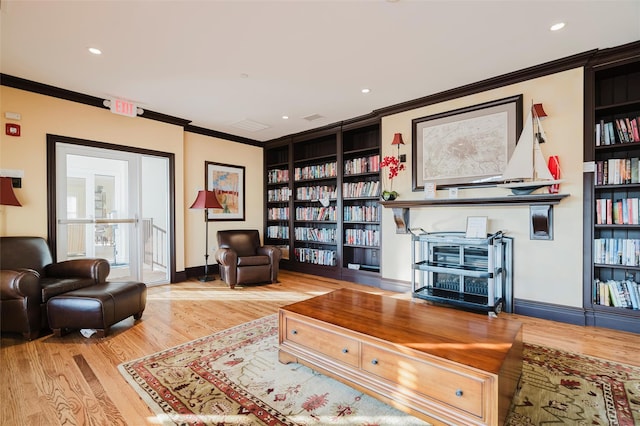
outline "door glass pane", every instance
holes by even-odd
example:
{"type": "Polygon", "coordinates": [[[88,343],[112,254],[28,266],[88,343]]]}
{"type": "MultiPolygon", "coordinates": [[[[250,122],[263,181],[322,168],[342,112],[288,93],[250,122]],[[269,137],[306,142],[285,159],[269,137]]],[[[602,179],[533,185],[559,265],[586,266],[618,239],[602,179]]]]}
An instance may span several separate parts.
{"type": "Polygon", "coordinates": [[[143,156],[141,160],[142,212],[142,241],[144,253],[142,269],[143,281],[147,283],[165,283],[169,281],[168,268],[169,227],[168,198],[169,191],[168,184],[168,159],[159,157],[143,156]]]}
{"type": "Polygon", "coordinates": [[[129,196],[129,160],[123,160],[67,154],[67,183],[66,216],[68,220],[84,220],[91,223],[68,223],[67,228],[67,245],[66,254],[67,258],[96,257],[107,259],[112,267],[108,280],[137,280],[135,257],[131,257],[132,249],[136,244],[135,223],[110,222],[113,220],[130,219],[135,222],[135,214],[130,207],[129,196]]]}

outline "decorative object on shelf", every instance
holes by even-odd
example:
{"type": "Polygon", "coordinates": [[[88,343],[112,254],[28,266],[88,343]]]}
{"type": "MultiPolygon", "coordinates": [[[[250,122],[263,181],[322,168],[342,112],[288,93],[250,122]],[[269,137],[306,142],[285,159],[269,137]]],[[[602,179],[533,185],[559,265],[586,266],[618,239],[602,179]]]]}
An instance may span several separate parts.
{"type": "Polygon", "coordinates": [[[223,208],[213,191],[200,190],[195,201],[193,203],[190,208],[193,209],[205,209],[205,222],[206,226],[205,239],[205,271],[204,276],[199,278],[199,281],[205,282],[213,280],[214,278],[209,276],[208,271],[208,235],[209,209],[213,208],[218,209],[223,208]]]}
{"type": "Polygon", "coordinates": [[[208,211],[207,220],[245,220],[245,167],[211,162],[205,161],[205,168],[206,172],[205,179],[205,188],[209,191],[214,191],[221,206],[216,208],[218,211],[208,211]]]}
{"type": "Polygon", "coordinates": [[[393,201],[397,198],[399,194],[398,195],[397,191],[389,191],[385,190],[382,194],[382,199],[385,201],[393,201]]]}
{"type": "Polygon", "coordinates": [[[18,200],[13,190],[12,178],[4,176],[0,178],[0,205],[22,206],[18,200]]]}
{"type": "Polygon", "coordinates": [[[554,178],[541,151],[540,144],[547,139],[538,114],[546,115],[541,104],[532,104],[523,130],[513,153],[502,176],[505,183],[497,185],[511,189],[513,194],[522,195],[529,194],[538,189],[549,186],[559,184],[563,180],[554,178]]]}
{"type": "MultiPolygon", "coordinates": [[[[399,158],[395,156],[385,156],[380,164],[381,169],[388,168],[388,171],[384,177],[383,175],[383,188],[382,196],[383,200],[387,201],[391,201],[396,199],[399,194],[393,190],[393,179],[398,176],[399,172],[405,170],[405,165],[400,163],[399,158]]],[[[395,143],[395,137],[394,140],[395,143]]]]}
{"type": "Polygon", "coordinates": [[[435,182],[440,189],[449,186],[489,186],[502,182],[502,175],[515,146],[522,124],[522,94],[483,103],[412,120],[413,129],[412,160],[412,179],[413,191],[421,191],[426,182],[435,182]]]}
{"type": "MultiPolygon", "coordinates": [[[[559,159],[557,155],[549,156],[548,162],[548,166],[551,173],[554,179],[560,179],[561,175],[561,171],[559,163],[559,159]]],[[[548,187],[548,192],[552,194],[559,193],[559,184],[553,184],[548,187]]]]}

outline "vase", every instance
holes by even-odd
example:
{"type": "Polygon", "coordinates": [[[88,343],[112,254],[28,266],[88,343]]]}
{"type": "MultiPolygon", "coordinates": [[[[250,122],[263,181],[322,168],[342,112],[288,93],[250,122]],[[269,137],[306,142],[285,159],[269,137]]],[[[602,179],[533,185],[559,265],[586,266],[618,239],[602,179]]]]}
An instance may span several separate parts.
{"type": "Polygon", "coordinates": [[[399,194],[395,191],[383,191],[382,195],[382,199],[385,201],[391,201],[395,200],[398,196],[399,194]]]}

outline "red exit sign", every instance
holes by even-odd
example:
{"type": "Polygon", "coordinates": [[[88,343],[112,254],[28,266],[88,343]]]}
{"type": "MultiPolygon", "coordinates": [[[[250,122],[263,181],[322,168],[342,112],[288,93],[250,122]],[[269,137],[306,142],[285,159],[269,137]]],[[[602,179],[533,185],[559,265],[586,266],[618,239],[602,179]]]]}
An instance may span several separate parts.
{"type": "Polygon", "coordinates": [[[132,102],[120,99],[112,99],[110,103],[110,111],[116,114],[123,115],[131,117],[137,117],[137,105],[132,102]]]}

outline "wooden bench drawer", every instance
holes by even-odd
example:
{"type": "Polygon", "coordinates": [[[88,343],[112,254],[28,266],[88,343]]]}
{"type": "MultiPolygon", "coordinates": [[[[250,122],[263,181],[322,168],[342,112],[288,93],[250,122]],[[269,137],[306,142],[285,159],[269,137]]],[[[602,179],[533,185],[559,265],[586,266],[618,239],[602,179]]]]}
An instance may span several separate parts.
{"type": "Polygon", "coordinates": [[[340,334],[317,327],[311,324],[287,317],[285,321],[286,327],[286,331],[285,340],[310,349],[336,360],[353,366],[358,367],[359,357],[359,345],[358,341],[340,334]]]}
{"type": "Polygon", "coordinates": [[[375,346],[362,344],[362,369],[385,379],[413,392],[421,394],[459,409],[478,417],[483,418],[484,383],[482,379],[458,373],[441,366],[406,356],[375,346]]]}

